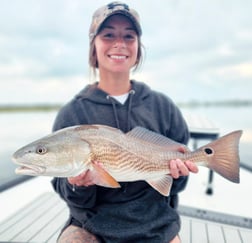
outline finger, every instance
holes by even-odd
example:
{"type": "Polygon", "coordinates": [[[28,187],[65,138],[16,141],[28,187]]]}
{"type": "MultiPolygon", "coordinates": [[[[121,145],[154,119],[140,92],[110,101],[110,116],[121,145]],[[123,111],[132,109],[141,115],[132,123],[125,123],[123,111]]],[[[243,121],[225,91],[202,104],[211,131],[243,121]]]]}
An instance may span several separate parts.
{"type": "Polygon", "coordinates": [[[177,167],[177,163],[176,160],[171,160],[170,163],[170,173],[173,178],[177,179],[179,176],[179,172],[177,167]]]}
{"type": "Polygon", "coordinates": [[[77,184],[81,179],[81,177],[79,176],[75,176],[77,177],[70,177],[69,176],[68,181],[70,184],[77,185],[77,184]]]}
{"type": "Polygon", "coordinates": [[[73,185],[75,185],[76,181],[74,178],[75,177],[71,177],[67,178],[68,182],[73,185]]]}
{"type": "Polygon", "coordinates": [[[198,171],[198,166],[196,164],[191,161],[185,161],[185,165],[186,165],[190,172],[197,173],[198,171]]]}
{"type": "Polygon", "coordinates": [[[89,186],[94,184],[91,179],[87,177],[88,178],[83,179],[79,179],[75,177],[71,178],[68,178],[68,182],[73,185],[80,186],[89,186]]]}
{"type": "Polygon", "coordinates": [[[86,179],[87,180],[88,175],[88,171],[84,171],[84,172],[78,175],[79,176],[70,177],[69,176],[68,181],[70,184],[79,186],[83,185],[83,181],[84,183],[86,179]]]}
{"type": "Polygon", "coordinates": [[[183,153],[190,152],[190,149],[187,147],[182,145],[182,147],[181,145],[178,149],[178,152],[183,153]]]}
{"type": "Polygon", "coordinates": [[[176,160],[176,161],[179,174],[183,176],[187,176],[189,175],[189,171],[187,167],[184,163],[185,162],[183,162],[179,159],[176,160]]]}
{"type": "Polygon", "coordinates": [[[99,166],[104,169],[105,169],[104,164],[101,162],[97,161],[93,161],[91,162],[99,166]]]}

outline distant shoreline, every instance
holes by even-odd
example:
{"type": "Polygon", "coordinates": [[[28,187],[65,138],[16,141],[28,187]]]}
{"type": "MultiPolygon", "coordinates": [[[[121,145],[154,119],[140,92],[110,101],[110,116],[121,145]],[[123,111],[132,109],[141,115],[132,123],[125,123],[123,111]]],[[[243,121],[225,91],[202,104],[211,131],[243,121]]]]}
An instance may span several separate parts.
{"type": "Polygon", "coordinates": [[[252,100],[220,100],[218,101],[193,101],[177,103],[178,106],[183,107],[201,107],[199,106],[208,107],[212,107],[210,106],[217,107],[241,107],[246,106],[244,107],[251,106],[252,106],[252,100]]]}
{"type": "MultiPolygon", "coordinates": [[[[40,112],[55,111],[59,110],[62,106],[62,104],[14,104],[6,105],[2,104],[1,106],[0,104],[0,112],[40,112]]],[[[252,100],[226,100],[222,101],[195,101],[183,102],[179,102],[176,104],[180,107],[191,107],[189,108],[196,107],[243,107],[252,106],[252,100]]]]}
{"type": "Polygon", "coordinates": [[[31,104],[33,105],[26,104],[18,105],[12,104],[14,105],[0,105],[0,112],[35,112],[52,111],[59,110],[62,105],[58,104],[31,104]]]}

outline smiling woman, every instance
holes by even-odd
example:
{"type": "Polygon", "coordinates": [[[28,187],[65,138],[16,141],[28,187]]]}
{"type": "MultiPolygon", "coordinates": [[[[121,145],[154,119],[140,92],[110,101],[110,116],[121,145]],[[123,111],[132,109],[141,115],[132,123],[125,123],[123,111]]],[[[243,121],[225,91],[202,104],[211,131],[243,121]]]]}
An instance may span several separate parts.
{"type": "MultiPolygon", "coordinates": [[[[128,21],[127,17],[123,16],[119,14],[116,14],[105,20],[99,28],[95,28],[95,24],[91,25],[90,30],[90,42],[89,63],[93,70],[94,74],[96,74],[96,69],[99,68],[99,72],[102,73],[102,64],[106,64],[108,60],[113,65],[120,64],[123,62],[128,64],[128,68],[126,72],[133,67],[135,67],[135,71],[139,67],[142,62],[143,56],[143,46],[141,42],[140,36],[142,32],[140,25],[135,20],[134,22],[128,21]],[[97,35],[97,39],[93,37],[97,35]],[[101,48],[107,48],[103,50],[101,48]],[[105,56],[107,59],[106,61],[105,56]]],[[[138,17],[135,13],[135,17],[138,18],[138,17]]]]}
{"type": "MultiPolygon", "coordinates": [[[[137,126],[143,127],[183,144],[188,143],[189,135],[187,126],[180,111],[170,98],[149,88],[146,84],[131,79],[131,70],[136,69],[141,62],[142,58],[141,30],[139,14],[126,4],[119,2],[113,2],[97,9],[93,16],[89,32],[90,50],[89,61],[90,67],[99,73],[98,82],[87,86],[60,110],[54,124],[54,131],[70,126],[82,124],[100,124],[117,128],[125,133],[130,131],[137,126]]],[[[59,243],[67,242],[77,236],[83,242],[87,242],[90,236],[97,241],[112,242],[166,242],[179,242],[178,235],[180,227],[179,215],[176,210],[178,202],[178,193],[186,186],[188,172],[197,172],[197,166],[190,161],[183,162],[177,158],[170,161],[168,170],[174,179],[169,196],[160,194],[147,183],[143,181],[120,182],[120,188],[106,188],[94,184],[92,169],[86,170],[77,176],[66,178],[54,178],[53,187],[67,203],[70,210],[69,219],[59,238],[59,243]]],[[[97,160],[97,167],[102,166],[102,161],[97,160]]]]}
{"type": "Polygon", "coordinates": [[[109,70],[109,69],[113,68],[112,72],[124,72],[128,73],[128,70],[132,68],[138,62],[137,58],[138,40],[137,34],[132,24],[128,21],[127,17],[122,16],[118,15],[115,15],[110,18],[106,20],[100,33],[98,34],[94,44],[96,47],[97,58],[97,62],[100,72],[101,76],[104,68],[109,70]]]}

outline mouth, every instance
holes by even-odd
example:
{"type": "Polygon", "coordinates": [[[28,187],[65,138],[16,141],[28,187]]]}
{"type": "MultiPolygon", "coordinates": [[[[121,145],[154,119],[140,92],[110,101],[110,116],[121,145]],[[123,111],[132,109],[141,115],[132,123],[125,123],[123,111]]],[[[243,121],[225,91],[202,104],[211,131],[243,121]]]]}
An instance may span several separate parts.
{"type": "Polygon", "coordinates": [[[124,55],[108,55],[111,59],[118,60],[124,60],[128,58],[128,56],[124,55]]]}
{"type": "Polygon", "coordinates": [[[33,176],[38,175],[42,175],[45,171],[45,167],[37,165],[34,165],[22,163],[14,162],[20,167],[18,167],[15,169],[15,173],[19,175],[29,175],[33,176]]]}

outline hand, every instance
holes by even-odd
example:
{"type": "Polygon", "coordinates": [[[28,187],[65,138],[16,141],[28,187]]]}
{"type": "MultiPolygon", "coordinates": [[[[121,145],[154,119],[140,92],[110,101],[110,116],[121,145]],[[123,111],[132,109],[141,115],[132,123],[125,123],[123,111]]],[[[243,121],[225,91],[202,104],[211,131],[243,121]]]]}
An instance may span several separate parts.
{"type": "Polygon", "coordinates": [[[68,182],[73,185],[80,186],[87,186],[94,185],[93,180],[93,178],[90,172],[90,170],[88,170],[75,177],[71,177],[67,178],[68,182]]]}
{"type": "Polygon", "coordinates": [[[199,172],[198,171],[198,166],[197,168],[196,164],[189,160],[184,162],[183,161],[179,159],[175,159],[170,161],[170,173],[172,177],[176,179],[180,177],[178,176],[188,176],[190,172],[195,173],[199,172]]]}
{"type": "MultiPolygon", "coordinates": [[[[80,186],[88,186],[95,185],[95,178],[93,177],[97,176],[92,171],[88,170],[86,171],[85,171],[79,175],[75,177],[70,177],[68,178],[68,182],[73,185],[80,186]]],[[[93,165],[103,168],[103,164],[96,161],[95,161],[91,163],[93,163],[93,165]]]]}

